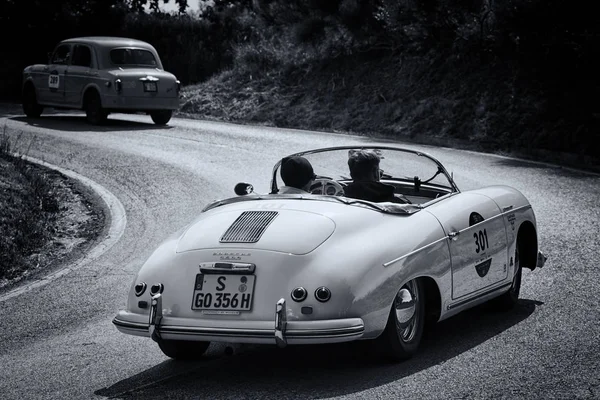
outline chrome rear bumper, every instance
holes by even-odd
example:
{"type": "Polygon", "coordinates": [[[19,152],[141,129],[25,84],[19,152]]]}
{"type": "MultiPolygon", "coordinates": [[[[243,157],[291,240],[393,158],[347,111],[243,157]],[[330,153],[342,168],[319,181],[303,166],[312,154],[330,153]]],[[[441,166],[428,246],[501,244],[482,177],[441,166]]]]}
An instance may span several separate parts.
{"type": "Polygon", "coordinates": [[[281,299],[276,303],[275,320],[255,322],[253,328],[242,328],[249,321],[240,321],[237,327],[221,327],[215,326],[220,322],[213,320],[197,320],[189,321],[199,325],[175,325],[173,320],[162,315],[160,294],[152,298],[150,316],[145,316],[121,311],[112,321],[120,332],[133,335],[151,337],[156,341],[161,339],[170,340],[187,340],[244,343],[276,344],[281,347],[291,344],[313,344],[352,341],[360,338],[364,332],[364,324],[361,318],[355,318],[307,321],[287,321],[285,300],[281,299]],[[148,322],[141,320],[146,318],[148,322]]]}

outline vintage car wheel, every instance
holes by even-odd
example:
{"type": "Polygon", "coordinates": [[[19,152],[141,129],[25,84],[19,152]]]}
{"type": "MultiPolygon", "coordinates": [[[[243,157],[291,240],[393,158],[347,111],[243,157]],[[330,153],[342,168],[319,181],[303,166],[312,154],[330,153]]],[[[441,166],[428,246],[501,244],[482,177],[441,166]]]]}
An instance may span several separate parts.
{"type": "Polygon", "coordinates": [[[100,96],[94,91],[87,93],[85,99],[85,107],[86,117],[88,122],[93,125],[98,125],[102,124],[107,119],[108,113],[102,108],[100,96]]]}
{"type": "Polygon", "coordinates": [[[30,118],[36,118],[40,117],[43,110],[43,107],[38,104],[36,95],[35,90],[33,86],[29,84],[25,89],[23,93],[23,101],[22,99],[23,110],[26,116],[30,118]]]}
{"type": "Polygon", "coordinates": [[[380,349],[385,357],[391,361],[401,361],[409,358],[416,353],[422,337],[425,319],[425,298],[423,286],[420,280],[416,279],[405,284],[397,293],[391,308],[387,324],[385,330],[378,339],[380,342],[380,349]]]}
{"type": "Polygon", "coordinates": [[[160,340],[158,343],[159,347],[164,354],[170,358],[182,360],[194,360],[200,358],[206,351],[210,344],[210,342],[202,341],[189,341],[167,340],[160,340]]]}
{"type": "Polygon", "coordinates": [[[511,309],[517,304],[520,292],[522,276],[522,268],[520,264],[519,257],[519,246],[517,242],[514,259],[514,263],[516,271],[515,275],[513,279],[512,284],[509,290],[505,293],[496,298],[492,299],[490,303],[496,309],[502,311],[506,311],[511,309]]]}
{"type": "Polygon", "coordinates": [[[158,111],[155,111],[150,114],[152,119],[155,124],[160,125],[166,125],[170,120],[172,116],[172,110],[162,110],[158,111]]]}

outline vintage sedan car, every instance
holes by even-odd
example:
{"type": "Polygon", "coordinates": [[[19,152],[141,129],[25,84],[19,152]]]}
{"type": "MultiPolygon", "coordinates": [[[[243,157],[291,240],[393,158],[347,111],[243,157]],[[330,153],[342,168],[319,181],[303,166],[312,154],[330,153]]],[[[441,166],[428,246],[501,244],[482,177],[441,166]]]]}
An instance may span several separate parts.
{"type": "Polygon", "coordinates": [[[60,109],[79,109],[85,111],[88,122],[95,124],[103,124],[110,112],[128,113],[143,112],[149,114],[154,122],[160,126],[168,123],[174,111],[179,108],[180,83],[174,75],[164,70],[159,55],[153,46],[143,41],[125,38],[111,37],[79,37],[65,40],[59,43],[49,57],[48,64],[37,64],[26,67],[23,72],[22,101],[23,109],[27,117],[39,118],[45,107],[60,109]]]}
{"type": "Polygon", "coordinates": [[[521,192],[509,186],[497,185],[461,192],[452,177],[440,162],[428,154],[403,148],[381,146],[368,148],[380,155],[381,182],[392,185],[396,194],[403,195],[407,203],[377,203],[345,197],[344,188],[353,180],[349,177],[348,155],[358,147],[347,146],[319,149],[297,153],[310,161],[318,178],[308,194],[281,194],[280,160],[273,168],[269,194],[255,194],[251,184],[239,183],[235,189],[237,196],[209,204],[193,222],[168,238],[158,247],[141,268],[131,285],[126,305],[112,321],[122,333],[151,337],[167,356],[178,359],[199,357],[212,342],[276,344],[280,346],[368,340],[387,357],[397,360],[409,358],[417,351],[425,324],[443,320],[481,303],[490,301],[500,308],[510,309],[518,300],[523,268],[534,270],[544,265],[545,257],[539,250],[536,220],[532,206],[521,192]]]}

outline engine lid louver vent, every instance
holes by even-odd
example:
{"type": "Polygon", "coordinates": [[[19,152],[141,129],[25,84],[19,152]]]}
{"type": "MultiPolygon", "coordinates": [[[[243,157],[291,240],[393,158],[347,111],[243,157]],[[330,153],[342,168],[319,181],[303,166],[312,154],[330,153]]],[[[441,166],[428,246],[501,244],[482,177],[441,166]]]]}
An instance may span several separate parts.
{"type": "Polygon", "coordinates": [[[220,243],[256,243],[269,225],[277,216],[279,212],[273,211],[246,211],[240,215],[220,238],[220,243]]]}

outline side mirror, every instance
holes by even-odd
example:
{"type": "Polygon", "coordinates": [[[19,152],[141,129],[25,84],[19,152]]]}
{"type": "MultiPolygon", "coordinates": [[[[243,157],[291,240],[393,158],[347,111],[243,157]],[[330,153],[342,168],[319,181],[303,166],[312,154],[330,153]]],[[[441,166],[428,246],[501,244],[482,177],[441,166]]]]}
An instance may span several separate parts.
{"type": "Polygon", "coordinates": [[[253,187],[251,184],[247,183],[239,182],[241,183],[236,184],[234,190],[237,195],[242,196],[247,195],[253,193],[253,187]]]}

